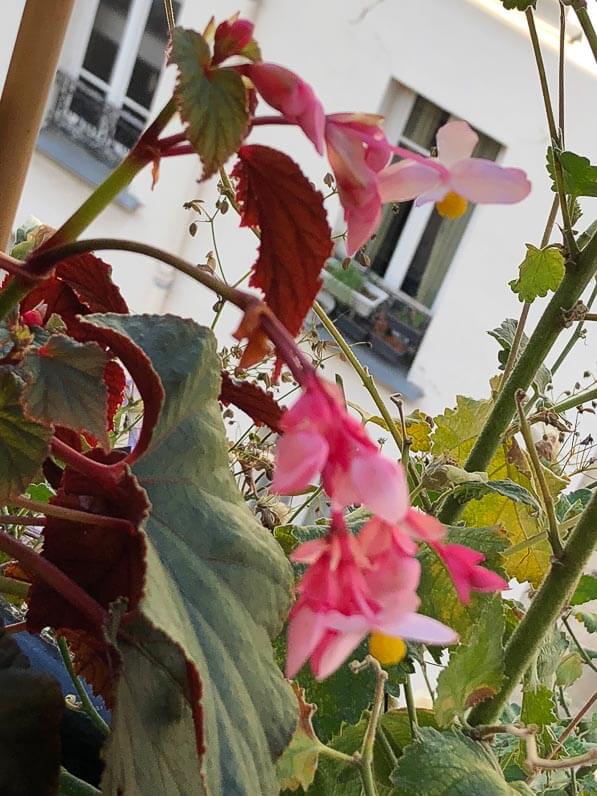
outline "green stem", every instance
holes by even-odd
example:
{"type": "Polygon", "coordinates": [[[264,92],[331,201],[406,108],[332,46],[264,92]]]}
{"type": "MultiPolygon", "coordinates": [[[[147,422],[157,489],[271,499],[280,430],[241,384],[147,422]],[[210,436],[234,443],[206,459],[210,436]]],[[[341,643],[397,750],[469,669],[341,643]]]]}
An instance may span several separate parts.
{"type": "Polygon", "coordinates": [[[555,404],[549,408],[549,411],[559,413],[578,406],[593,400],[597,400],[597,387],[593,387],[572,395],[566,399],[555,404]]]}
{"type": "MultiPolygon", "coordinates": [[[[316,301],[313,306],[313,310],[326,330],[336,343],[356,373],[375,404],[385,422],[389,432],[402,454],[404,443],[399,431],[384,402],[370,373],[359,361],[343,336],[320,304],[316,301]]],[[[415,488],[420,484],[414,465],[409,461],[408,477],[411,482],[411,487],[415,488]]],[[[421,491],[420,498],[424,507],[428,512],[431,507],[431,503],[426,493],[421,491]]]]}
{"type": "Polygon", "coordinates": [[[416,741],[419,736],[419,728],[417,714],[410,676],[407,675],[404,685],[404,690],[411,735],[412,739],[416,741]]]}
{"type": "Polygon", "coordinates": [[[562,558],[555,562],[533,599],[525,615],[514,631],[507,644],[504,653],[505,666],[503,683],[499,692],[473,709],[468,719],[471,725],[495,723],[517,685],[521,680],[536,654],[547,633],[562,613],[597,543],[597,492],[584,511],[564,548],[562,558]]]}
{"type": "Polygon", "coordinates": [[[593,663],[590,657],[585,650],[572,630],[569,622],[567,617],[563,617],[562,620],[573,642],[577,648],[580,654],[584,661],[591,669],[597,673],[597,667],[593,663]]]}
{"type": "Polygon", "coordinates": [[[525,393],[519,390],[516,397],[520,428],[539,490],[542,496],[544,507],[548,522],[548,537],[554,556],[561,558],[563,551],[558,530],[558,524],[553,501],[535,445],[530,426],[524,412],[525,393]]]}
{"type": "Polygon", "coordinates": [[[318,487],[309,496],[292,514],[286,522],[286,524],[292,523],[301,512],[305,509],[320,495],[322,491],[322,487],[318,487]]]}
{"type": "MultiPolygon", "coordinates": [[[[540,364],[544,361],[566,323],[565,313],[573,308],[597,270],[597,235],[594,235],[590,242],[567,268],[566,275],[545,310],[527,344],[518,359],[470,453],[465,465],[466,471],[485,471],[516,411],[515,396],[518,390],[527,390],[540,364]]],[[[462,508],[462,503],[453,498],[449,498],[442,509],[440,520],[446,524],[451,524],[462,508]]]]}
{"type": "Polygon", "coordinates": [[[58,796],[101,796],[101,792],[93,786],[86,782],[74,776],[64,768],[60,768],[58,796]]]}
{"type": "MultiPolygon", "coordinates": [[[[580,337],[584,328],[585,323],[585,319],[578,322],[568,342],[550,369],[552,375],[556,373],[580,337]]],[[[586,305],[589,310],[597,297],[597,279],[593,290],[590,295],[586,305]]]]}
{"type": "MultiPolygon", "coordinates": [[[[174,99],[171,98],[152,124],[143,134],[136,145],[127,156],[106,179],[53,235],[44,245],[46,249],[75,240],[116,197],[153,158],[158,137],[174,114],[176,109],[174,99]]],[[[33,289],[32,283],[15,277],[0,294],[0,321],[33,289]]]]}
{"type": "Polygon", "coordinates": [[[359,764],[357,759],[353,756],[342,752],[326,745],[327,744],[320,743],[317,747],[319,754],[323,755],[335,761],[354,766],[358,766],[359,764]]]}
{"type": "Polygon", "coordinates": [[[105,737],[109,735],[110,731],[110,727],[98,713],[80,679],[75,672],[66,639],[62,636],[58,636],[57,641],[60,653],[65,666],[76,690],[83,709],[91,721],[96,727],[105,737]]]}
{"type": "Polygon", "coordinates": [[[575,0],[572,4],[573,9],[575,12],[592,51],[594,57],[597,62],[597,35],[587,10],[586,0],[575,0]]]}
{"type": "Polygon", "coordinates": [[[29,583],[0,575],[0,594],[7,594],[25,599],[29,593],[30,587],[29,583]]]}

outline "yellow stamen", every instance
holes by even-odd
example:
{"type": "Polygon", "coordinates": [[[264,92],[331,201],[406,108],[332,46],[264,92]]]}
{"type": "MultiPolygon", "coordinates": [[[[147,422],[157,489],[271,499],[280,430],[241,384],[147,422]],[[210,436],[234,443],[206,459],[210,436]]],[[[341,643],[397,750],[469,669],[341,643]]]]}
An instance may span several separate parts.
{"type": "Polygon", "coordinates": [[[440,216],[451,219],[456,219],[463,215],[468,206],[468,201],[460,195],[454,192],[449,192],[441,201],[436,203],[436,208],[440,216]]]}
{"type": "Polygon", "coordinates": [[[374,632],[369,639],[369,650],[372,656],[376,658],[381,665],[388,665],[398,663],[406,656],[407,650],[407,646],[401,638],[388,636],[383,634],[374,632]]]}

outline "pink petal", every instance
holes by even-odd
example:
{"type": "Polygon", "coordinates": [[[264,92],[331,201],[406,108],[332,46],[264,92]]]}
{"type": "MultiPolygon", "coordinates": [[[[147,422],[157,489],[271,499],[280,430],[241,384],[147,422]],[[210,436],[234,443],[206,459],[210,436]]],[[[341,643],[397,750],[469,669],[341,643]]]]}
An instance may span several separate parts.
{"type": "Polygon", "coordinates": [[[318,560],[328,548],[328,542],[324,539],[314,539],[300,544],[290,555],[291,560],[297,563],[307,564],[311,564],[318,560]]]}
{"type": "Polygon", "coordinates": [[[465,158],[470,158],[478,141],[478,136],[465,121],[454,120],[447,123],[440,128],[437,133],[436,140],[438,152],[438,159],[445,165],[450,167],[459,161],[465,158]]]}
{"type": "Polygon", "coordinates": [[[324,620],[321,615],[313,613],[308,607],[304,607],[292,617],[288,625],[287,644],[286,677],[291,679],[302,667],[311,655],[326,632],[324,620]]]}
{"type": "Polygon", "coordinates": [[[378,187],[382,202],[399,202],[411,200],[442,185],[442,178],[441,173],[430,165],[410,160],[403,160],[384,169],[378,174],[378,187]]]}
{"type": "Polygon", "coordinates": [[[381,202],[377,196],[373,196],[368,204],[357,209],[349,208],[345,208],[345,220],[347,224],[347,236],[346,243],[347,255],[352,256],[368,241],[378,228],[381,218],[381,202]]]}
{"type": "Polygon", "coordinates": [[[311,662],[311,666],[316,679],[320,681],[333,674],[360,643],[364,637],[365,633],[356,632],[343,634],[339,633],[329,633],[329,636],[312,657],[311,662]]]}
{"type": "Polygon", "coordinates": [[[447,529],[435,518],[421,511],[411,508],[404,519],[404,523],[412,534],[416,537],[424,541],[436,541],[444,537],[447,529]]]}
{"type": "Polygon", "coordinates": [[[329,450],[328,445],[324,438],[316,432],[308,431],[287,432],[278,442],[276,450],[276,461],[271,490],[280,494],[293,494],[306,488],[321,471],[326,461],[329,450]]]}
{"type": "Polygon", "coordinates": [[[403,470],[399,465],[384,457],[379,451],[367,451],[360,455],[355,457],[350,468],[351,481],[357,486],[359,494],[358,502],[363,503],[374,513],[388,522],[395,522],[405,515],[408,509],[409,501],[408,489],[403,470]]]}
{"type": "Polygon", "coordinates": [[[473,202],[482,204],[487,203],[509,204],[516,203],[526,198],[531,189],[531,185],[524,171],[516,168],[504,168],[489,160],[478,158],[473,158],[460,161],[451,169],[450,189],[473,202]]]}
{"type": "Polygon", "coordinates": [[[392,636],[397,636],[402,638],[427,644],[444,645],[457,643],[458,637],[456,632],[442,623],[432,618],[416,613],[409,613],[399,619],[376,628],[380,632],[392,636]]]}

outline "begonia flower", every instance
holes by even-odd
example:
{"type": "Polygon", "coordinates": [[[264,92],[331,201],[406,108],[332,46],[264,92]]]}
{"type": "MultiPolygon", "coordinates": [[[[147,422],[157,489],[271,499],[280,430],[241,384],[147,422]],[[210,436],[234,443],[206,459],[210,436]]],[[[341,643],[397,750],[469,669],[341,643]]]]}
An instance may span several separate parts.
{"type": "Polygon", "coordinates": [[[465,604],[470,603],[471,591],[491,592],[504,590],[508,588],[507,582],[497,574],[479,565],[486,558],[483,554],[468,547],[458,544],[449,544],[433,543],[432,546],[444,564],[454,583],[459,599],[465,604]]]}
{"type": "Polygon", "coordinates": [[[530,193],[531,185],[524,171],[516,168],[505,168],[488,159],[471,157],[479,137],[465,121],[450,121],[437,131],[437,158],[422,158],[399,148],[394,149],[406,158],[385,168],[378,176],[378,188],[383,202],[416,200],[416,206],[435,201],[439,215],[450,218],[457,218],[465,212],[469,201],[479,204],[510,204],[520,202],[530,193]]]}
{"type": "Polygon", "coordinates": [[[214,39],[214,49],[212,61],[212,65],[216,65],[233,55],[244,55],[246,49],[253,41],[254,23],[249,20],[241,18],[237,12],[231,18],[220,23],[215,30],[214,39]]]}
{"type": "Polygon", "coordinates": [[[383,519],[392,522],[404,514],[408,507],[408,491],[403,471],[400,465],[382,455],[377,445],[369,438],[361,424],[347,413],[338,389],[313,375],[308,382],[302,396],[285,413],[281,421],[283,433],[277,444],[272,490],[281,494],[294,494],[302,492],[321,474],[323,487],[331,498],[334,509],[341,509],[352,504],[362,504],[383,519]]]}
{"type": "Polygon", "coordinates": [[[333,673],[369,633],[442,645],[456,642],[458,636],[449,628],[435,620],[416,613],[420,601],[416,593],[420,575],[420,563],[410,555],[388,557],[385,569],[379,561],[372,564],[361,545],[359,537],[349,533],[341,514],[334,512],[329,535],[324,539],[314,540],[299,546],[290,557],[296,562],[310,565],[297,587],[300,596],[290,612],[288,634],[287,677],[293,677],[308,659],[316,679],[321,680],[333,673]]]}
{"type": "Polygon", "coordinates": [[[241,72],[249,77],[256,90],[269,105],[280,112],[288,122],[299,125],[312,142],[319,154],[323,154],[325,113],[311,86],[290,70],[275,64],[267,63],[256,63],[241,67],[241,72]]]}

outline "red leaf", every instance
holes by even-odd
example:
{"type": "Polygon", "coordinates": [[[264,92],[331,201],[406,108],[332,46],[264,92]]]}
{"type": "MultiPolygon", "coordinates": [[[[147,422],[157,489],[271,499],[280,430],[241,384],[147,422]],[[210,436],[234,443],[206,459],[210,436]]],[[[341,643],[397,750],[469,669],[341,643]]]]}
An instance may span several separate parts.
{"type": "Polygon", "coordinates": [[[108,708],[112,709],[114,705],[114,688],[119,671],[119,661],[113,648],[108,647],[104,641],[84,631],[61,628],[57,632],[67,640],[73,660],[73,667],[77,675],[84,677],[93,690],[94,694],[102,696],[108,708]]]}
{"type": "Polygon", "coordinates": [[[126,376],[122,368],[116,360],[112,359],[107,364],[104,373],[104,381],[107,387],[108,397],[107,427],[111,432],[114,428],[114,419],[117,411],[123,402],[126,385],[126,376]]]}
{"type": "Polygon", "coordinates": [[[85,315],[90,311],[77,297],[74,291],[64,282],[54,276],[42,282],[27,295],[21,303],[21,312],[26,313],[32,310],[41,302],[47,303],[46,320],[53,314],[57,314],[61,316],[69,332],[74,336],[77,325],[76,315],[85,315]]]}
{"type": "Polygon", "coordinates": [[[55,276],[68,285],[91,312],[105,312],[128,313],[128,307],[119,290],[112,280],[112,269],[110,265],[91,253],[87,253],[71,257],[57,264],[55,272],[55,276]]]}
{"type": "Polygon", "coordinates": [[[331,233],[327,221],[321,193],[315,189],[296,164],[286,154],[262,145],[249,145],[239,149],[239,160],[232,173],[238,180],[237,197],[242,209],[241,222],[242,226],[259,226],[261,230],[261,243],[250,284],[264,290],[265,301],[293,336],[298,334],[321,286],[320,273],[332,249],[331,233]]]}
{"type": "Polygon", "coordinates": [[[221,389],[219,400],[226,405],[232,403],[248,415],[258,425],[268,425],[273,431],[281,432],[280,423],[284,410],[274,399],[272,395],[266,392],[252,382],[234,380],[227,372],[223,370],[221,389]]]}

